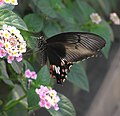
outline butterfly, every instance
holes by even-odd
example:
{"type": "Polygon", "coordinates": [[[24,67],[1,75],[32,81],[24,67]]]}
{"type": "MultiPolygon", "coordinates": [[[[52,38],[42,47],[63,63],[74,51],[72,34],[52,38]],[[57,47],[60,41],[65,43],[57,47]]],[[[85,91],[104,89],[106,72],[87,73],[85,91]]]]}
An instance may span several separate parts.
{"type": "Polygon", "coordinates": [[[92,33],[82,32],[68,32],[64,33],[61,33],[53,36],[47,39],[46,41],[42,35],[39,39],[38,46],[40,54],[40,58],[39,60],[41,65],[45,65],[48,59],[49,59],[50,65],[50,75],[51,77],[56,79],[58,84],[62,84],[66,78],[67,77],[67,73],[71,70],[70,69],[75,62],[85,60],[83,59],[88,59],[89,57],[93,57],[97,55],[100,50],[104,47],[106,43],[104,39],[98,35],[92,33]]]}

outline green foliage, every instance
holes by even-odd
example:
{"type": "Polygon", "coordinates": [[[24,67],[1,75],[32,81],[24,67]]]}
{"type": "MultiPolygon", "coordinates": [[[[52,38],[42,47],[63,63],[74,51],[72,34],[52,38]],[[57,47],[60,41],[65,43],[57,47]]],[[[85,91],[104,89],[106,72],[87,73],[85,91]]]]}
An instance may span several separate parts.
{"type": "Polygon", "coordinates": [[[38,107],[39,97],[36,93],[34,88],[32,88],[29,90],[27,96],[28,94],[27,99],[28,103],[28,107],[32,109],[32,108],[37,107],[38,107]]]}
{"type": "Polygon", "coordinates": [[[1,79],[7,84],[11,86],[15,85],[13,83],[9,78],[9,76],[6,69],[6,63],[3,61],[1,61],[0,64],[0,73],[1,71],[0,79],[1,79]]]}
{"type": "MultiPolygon", "coordinates": [[[[94,0],[88,1],[90,0],[28,0],[28,3],[23,7],[27,6],[22,11],[24,15],[22,16],[19,15],[19,7],[17,7],[13,10],[14,6],[8,4],[4,4],[0,6],[0,29],[2,29],[3,24],[14,26],[21,31],[21,33],[26,41],[27,41],[27,45],[28,49],[27,53],[23,55],[23,61],[18,63],[19,62],[13,61],[11,65],[7,63],[6,58],[0,58],[0,89],[0,105],[0,115],[5,115],[12,116],[10,115],[20,116],[18,115],[26,116],[28,115],[28,111],[35,110],[39,108],[39,97],[34,90],[42,85],[53,87],[54,85],[54,80],[50,77],[49,68],[47,65],[40,67],[39,62],[39,57],[36,52],[38,47],[36,46],[38,37],[40,32],[44,33],[46,37],[50,37],[54,35],[62,32],[77,31],[85,31],[95,33],[99,35],[105,39],[106,43],[105,47],[102,50],[103,55],[108,58],[111,45],[111,41],[114,37],[112,30],[108,22],[103,18],[110,13],[112,9],[115,9],[116,3],[112,0],[110,0],[112,4],[110,4],[109,0],[97,0],[99,1],[94,0]],[[24,73],[26,69],[30,69],[32,71],[37,71],[37,79],[32,81],[29,89],[28,86],[28,79],[26,79],[24,73]],[[99,12],[102,17],[102,21],[99,25],[92,23],[90,18],[90,14],[94,12],[99,12]]],[[[80,88],[86,91],[89,91],[89,86],[87,77],[86,72],[82,64],[77,62],[71,68],[66,81],[69,81],[80,88]]],[[[63,95],[62,94],[58,94],[60,98],[59,106],[60,110],[56,111],[52,108],[47,111],[53,116],[76,116],[75,109],[70,100],[63,95]]],[[[64,85],[63,88],[64,90],[64,85]]]]}
{"type": "Polygon", "coordinates": [[[26,24],[24,22],[18,15],[13,12],[9,10],[5,9],[4,10],[0,9],[0,29],[1,29],[3,24],[11,25],[14,26],[19,29],[26,30],[27,30],[26,24]]]}
{"type": "Polygon", "coordinates": [[[51,8],[51,4],[50,0],[40,0],[42,1],[38,0],[30,0],[33,2],[31,3],[35,5],[32,5],[32,6],[34,10],[36,6],[38,10],[38,11],[42,13],[44,14],[42,15],[52,18],[56,18],[57,17],[56,13],[52,7],[51,8]]]}
{"type": "Polygon", "coordinates": [[[2,4],[1,6],[0,4],[0,9],[4,10],[3,9],[13,10],[14,8],[14,6],[9,4],[2,4]]]}
{"type": "Polygon", "coordinates": [[[21,74],[23,65],[22,63],[19,63],[15,61],[13,61],[11,65],[15,72],[19,74],[21,74]]]}
{"type": "Polygon", "coordinates": [[[38,73],[38,77],[35,82],[36,85],[43,85],[50,86],[51,80],[49,71],[47,65],[45,65],[45,67],[44,65],[38,73]]]}
{"type": "Polygon", "coordinates": [[[34,13],[32,14],[26,15],[24,18],[24,20],[29,30],[29,31],[33,32],[37,32],[36,33],[41,31],[43,27],[43,21],[42,17],[41,17],[38,15],[34,13]]]}
{"type": "Polygon", "coordinates": [[[89,86],[87,76],[85,71],[83,67],[80,63],[75,63],[70,70],[70,72],[68,74],[68,78],[67,79],[71,82],[78,86],[79,87],[84,90],[89,91],[89,86]]]}
{"type": "Polygon", "coordinates": [[[20,102],[13,107],[13,108],[8,110],[7,112],[7,116],[22,116],[20,115],[24,116],[28,116],[28,112],[26,107],[21,103],[20,102]]]}
{"type": "Polygon", "coordinates": [[[117,1],[113,0],[96,0],[98,1],[94,0],[84,0],[88,3],[92,5],[90,6],[93,6],[96,11],[103,15],[104,15],[108,16],[110,12],[111,13],[113,11],[117,10],[117,1]],[[100,10],[99,11],[99,9],[100,9],[100,10]]]}

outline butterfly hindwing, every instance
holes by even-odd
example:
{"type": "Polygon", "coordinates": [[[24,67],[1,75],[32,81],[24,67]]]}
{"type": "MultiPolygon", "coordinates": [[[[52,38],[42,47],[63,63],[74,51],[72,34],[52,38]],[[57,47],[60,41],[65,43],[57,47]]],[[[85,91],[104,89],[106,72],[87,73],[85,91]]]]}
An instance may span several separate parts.
{"type": "Polygon", "coordinates": [[[62,84],[62,82],[64,82],[67,76],[67,74],[70,70],[70,69],[73,64],[72,62],[67,62],[67,61],[63,59],[62,61],[61,59],[61,64],[58,66],[54,65],[50,65],[50,74],[52,78],[56,79],[58,84],[62,84]]]}

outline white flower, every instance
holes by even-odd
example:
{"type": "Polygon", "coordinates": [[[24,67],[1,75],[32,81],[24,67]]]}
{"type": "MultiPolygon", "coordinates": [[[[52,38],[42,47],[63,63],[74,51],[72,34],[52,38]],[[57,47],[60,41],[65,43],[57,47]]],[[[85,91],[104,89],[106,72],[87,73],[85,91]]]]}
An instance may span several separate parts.
{"type": "Polygon", "coordinates": [[[11,44],[10,43],[6,41],[4,44],[5,46],[5,48],[7,51],[10,47],[11,49],[11,44]]]}
{"type": "Polygon", "coordinates": [[[8,27],[5,23],[2,27],[3,30],[7,29],[7,27],[8,27]]]}
{"type": "MultiPolygon", "coordinates": [[[[24,39],[20,33],[20,32],[16,27],[12,26],[11,26],[4,24],[2,30],[0,30],[0,39],[2,42],[0,43],[0,47],[4,48],[5,49],[7,54],[12,57],[16,57],[18,60],[18,57],[20,57],[18,61],[19,61],[23,58],[19,56],[22,56],[23,55],[21,54],[26,52],[26,41],[24,41],[24,39]]],[[[11,62],[14,60],[8,60],[11,62]]]]}
{"type": "Polygon", "coordinates": [[[52,100],[50,96],[48,95],[46,95],[45,99],[50,102],[52,102],[52,100]]]}
{"type": "Polygon", "coordinates": [[[91,19],[93,23],[99,24],[102,20],[98,13],[92,13],[90,16],[91,19]]]}
{"type": "Polygon", "coordinates": [[[57,96],[53,99],[54,103],[58,103],[60,100],[61,99],[57,96]]]}
{"type": "Polygon", "coordinates": [[[10,4],[11,2],[11,0],[4,0],[4,2],[10,4]]]}
{"type": "Polygon", "coordinates": [[[5,3],[14,5],[18,5],[18,4],[17,0],[4,0],[5,3]]]}
{"type": "Polygon", "coordinates": [[[56,98],[57,92],[54,90],[50,90],[49,92],[50,96],[54,98],[55,96],[56,98]]]}
{"type": "Polygon", "coordinates": [[[14,34],[16,30],[16,27],[12,26],[13,27],[9,26],[8,25],[8,30],[11,31],[9,32],[14,34]]]}
{"type": "Polygon", "coordinates": [[[110,16],[110,20],[113,21],[114,24],[119,25],[120,25],[120,20],[117,14],[115,13],[111,13],[110,16]]]}
{"type": "Polygon", "coordinates": [[[17,0],[11,0],[11,4],[14,5],[18,5],[18,4],[17,0]]]}
{"type": "Polygon", "coordinates": [[[19,49],[20,53],[25,53],[26,52],[26,48],[24,48],[20,47],[19,49]]]}
{"type": "Polygon", "coordinates": [[[6,30],[4,30],[3,35],[5,39],[9,39],[11,34],[6,30]]]}

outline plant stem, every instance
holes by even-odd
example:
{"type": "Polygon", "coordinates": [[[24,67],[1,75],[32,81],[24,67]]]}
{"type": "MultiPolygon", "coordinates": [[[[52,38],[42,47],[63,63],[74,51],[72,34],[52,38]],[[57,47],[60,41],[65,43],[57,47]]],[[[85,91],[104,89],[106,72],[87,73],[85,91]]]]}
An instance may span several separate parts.
{"type": "Polygon", "coordinates": [[[19,103],[19,101],[20,101],[26,97],[26,95],[23,96],[19,98],[19,99],[12,102],[8,104],[4,107],[4,111],[6,111],[10,109],[15,106],[15,105],[19,103]]]}

